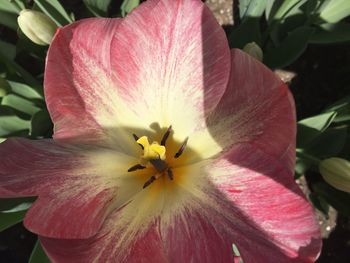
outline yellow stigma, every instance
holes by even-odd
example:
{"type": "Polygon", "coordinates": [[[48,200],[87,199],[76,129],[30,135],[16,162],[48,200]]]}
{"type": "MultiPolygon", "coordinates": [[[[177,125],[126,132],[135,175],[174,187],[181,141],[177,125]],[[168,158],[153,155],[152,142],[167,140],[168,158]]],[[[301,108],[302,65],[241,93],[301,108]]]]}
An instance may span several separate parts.
{"type": "Polygon", "coordinates": [[[151,160],[158,159],[165,160],[166,156],[166,150],[165,146],[161,145],[157,142],[156,141],[152,142],[152,144],[149,143],[147,136],[141,136],[137,141],[137,143],[143,146],[143,153],[142,158],[146,160],[151,160]]]}

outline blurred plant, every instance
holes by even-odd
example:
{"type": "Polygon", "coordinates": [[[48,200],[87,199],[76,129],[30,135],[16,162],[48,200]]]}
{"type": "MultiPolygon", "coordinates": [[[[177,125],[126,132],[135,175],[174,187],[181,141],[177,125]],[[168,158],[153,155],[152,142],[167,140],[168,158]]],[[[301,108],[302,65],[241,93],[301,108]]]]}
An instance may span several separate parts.
{"type": "Polygon", "coordinates": [[[296,60],[305,50],[308,44],[329,44],[350,42],[350,23],[342,20],[350,15],[350,1],[346,0],[240,0],[238,5],[239,9],[239,17],[235,17],[235,24],[233,30],[229,33],[229,37],[232,47],[243,48],[247,43],[254,42],[258,44],[263,49],[264,57],[264,63],[273,68],[286,67],[296,60]]]}
{"type": "Polygon", "coordinates": [[[348,184],[345,179],[349,176],[349,171],[347,168],[348,161],[345,161],[350,159],[350,132],[349,128],[350,122],[350,97],[346,97],[330,106],[321,114],[302,120],[298,122],[297,149],[296,178],[304,174],[308,171],[313,171],[314,175],[319,174],[320,176],[313,178],[310,182],[311,193],[310,198],[313,202],[316,208],[327,214],[329,205],[331,205],[344,215],[350,216],[350,194],[342,191],[347,191],[348,184]],[[341,187],[338,180],[342,180],[342,185],[341,187]]]}

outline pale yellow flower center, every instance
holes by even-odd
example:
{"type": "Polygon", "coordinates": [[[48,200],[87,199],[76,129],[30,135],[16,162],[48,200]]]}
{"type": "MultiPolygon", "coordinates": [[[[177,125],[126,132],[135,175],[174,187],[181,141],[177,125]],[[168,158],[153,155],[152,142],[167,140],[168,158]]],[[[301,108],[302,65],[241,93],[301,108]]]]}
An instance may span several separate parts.
{"type": "Polygon", "coordinates": [[[182,158],[182,161],[177,160],[182,154],[185,149],[187,142],[188,138],[180,145],[175,146],[172,140],[168,141],[171,131],[171,125],[164,134],[162,138],[160,143],[157,141],[153,141],[151,144],[147,136],[138,137],[138,136],[134,134],[135,141],[142,147],[142,153],[140,157],[140,162],[134,165],[128,169],[128,172],[133,172],[137,170],[140,170],[151,167],[153,171],[148,180],[144,183],[143,188],[147,187],[159,178],[162,177],[167,178],[173,182],[174,178],[173,167],[179,166],[179,164],[185,162],[186,158],[182,158]],[[170,149],[169,153],[174,156],[166,157],[167,149],[170,149]],[[166,143],[169,145],[166,147],[166,143]]]}

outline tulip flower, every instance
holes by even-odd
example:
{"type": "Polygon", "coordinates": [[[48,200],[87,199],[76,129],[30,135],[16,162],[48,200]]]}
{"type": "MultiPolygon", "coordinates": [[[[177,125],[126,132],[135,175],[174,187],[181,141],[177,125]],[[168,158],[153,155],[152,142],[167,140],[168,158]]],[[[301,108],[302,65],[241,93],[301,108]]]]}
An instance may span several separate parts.
{"type": "Polygon", "coordinates": [[[263,60],[263,52],[261,48],[254,42],[252,42],[247,44],[243,47],[243,51],[245,51],[245,52],[253,57],[258,60],[261,61],[263,60]]]}
{"type": "Polygon", "coordinates": [[[18,19],[18,24],[22,32],[33,42],[39,45],[48,45],[50,44],[55,33],[58,27],[53,20],[43,13],[33,10],[25,9],[20,12],[18,19]]]}
{"type": "Polygon", "coordinates": [[[60,263],[123,262],[234,262],[232,243],[236,245],[244,262],[314,262],[320,251],[321,241],[319,229],[311,207],[293,179],[295,152],[295,112],[293,100],[286,86],[264,65],[238,49],[230,50],[224,32],[206,6],[200,0],[150,0],[143,3],[124,19],[93,18],[79,21],[60,29],[55,35],[48,52],[44,83],[47,106],[54,123],[54,139],[32,141],[21,138],[11,138],[0,144],[0,193],[2,197],[39,196],[24,218],[26,228],[39,235],[41,244],[52,261],[60,263]]]}
{"type": "Polygon", "coordinates": [[[319,169],[321,174],[325,181],[337,189],[343,191],[350,193],[350,162],[344,159],[335,157],[333,157],[321,161],[319,165],[319,169]]]}

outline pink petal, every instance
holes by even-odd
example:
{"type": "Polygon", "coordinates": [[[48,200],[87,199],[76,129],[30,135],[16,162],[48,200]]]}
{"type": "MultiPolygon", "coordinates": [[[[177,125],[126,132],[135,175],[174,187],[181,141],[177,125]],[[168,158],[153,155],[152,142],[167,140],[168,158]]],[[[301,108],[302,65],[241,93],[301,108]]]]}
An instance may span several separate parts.
{"type": "Polygon", "coordinates": [[[198,174],[188,174],[188,176],[195,176],[200,183],[194,189],[186,188],[190,186],[179,182],[177,190],[153,192],[142,191],[139,197],[141,203],[135,199],[108,217],[97,235],[85,240],[60,240],[41,237],[41,241],[50,258],[55,262],[132,262],[233,262],[232,242],[237,245],[245,262],[252,263],[273,262],[313,262],[319,254],[321,243],[320,233],[311,208],[285,167],[273,158],[249,145],[239,145],[222,158],[211,162],[207,160],[200,164],[205,170],[198,174]],[[179,207],[172,200],[174,194],[178,195],[176,201],[184,205],[179,207]],[[182,199],[185,194],[186,202],[182,199]],[[161,214],[157,215],[160,207],[161,214]]]}
{"type": "Polygon", "coordinates": [[[119,128],[120,114],[116,114],[116,108],[126,114],[127,109],[116,107],[118,101],[113,98],[118,98],[116,85],[112,78],[113,70],[110,57],[112,40],[121,21],[120,19],[101,19],[96,18],[82,20],[62,28],[57,32],[48,52],[45,74],[45,95],[48,108],[54,124],[54,139],[75,144],[82,143],[95,144],[130,152],[128,148],[128,142],[134,146],[135,144],[130,133],[126,134],[119,128]]]}
{"type": "Polygon", "coordinates": [[[49,49],[45,77],[45,92],[49,111],[55,125],[55,133],[54,138],[72,143],[92,143],[122,149],[126,152],[133,153],[135,144],[131,135],[136,125],[142,134],[152,123],[164,128],[172,124],[177,136],[182,140],[197,126],[204,126],[204,115],[215,107],[224,92],[228,81],[230,65],[229,50],[225,34],[207,7],[198,0],[183,1],[179,0],[149,0],[131,13],[128,17],[122,20],[114,19],[91,19],[78,22],[63,28],[57,33],[49,49]]]}
{"type": "Polygon", "coordinates": [[[135,114],[145,122],[146,128],[153,123],[158,123],[160,127],[167,127],[173,124],[174,135],[182,140],[192,132],[197,126],[203,126],[206,113],[211,111],[217,104],[225,90],[228,81],[230,68],[230,53],[225,34],[210,11],[200,0],[149,0],[126,17],[118,28],[112,43],[112,55],[113,59],[111,62],[119,93],[128,108],[132,109],[135,114]]]}
{"type": "MultiPolygon", "coordinates": [[[[116,262],[128,262],[132,263],[145,262],[159,263],[170,262],[178,263],[187,262],[201,262],[205,263],[220,262],[233,262],[232,246],[229,240],[225,239],[225,235],[216,232],[215,226],[215,222],[211,222],[201,216],[200,211],[188,211],[172,218],[171,223],[165,225],[161,218],[155,219],[142,233],[138,233],[131,243],[123,240],[125,234],[124,229],[113,228],[113,222],[120,220],[117,213],[111,216],[101,230],[96,236],[86,240],[63,240],[40,237],[41,243],[52,261],[58,263],[63,263],[116,262]]],[[[127,223],[133,225],[133,219],[127,223]]]]}
{"type": "MultiPolygon", "coordinates": [[[[279,159],[290,169],[294,168],[295,152],[295,138],[296,130],[295,111],[293,99],[286,85],[270,70],[262,64],[250,56],[239,50],[235,49],[231,53],[231,72],[230,81],[226,91],[217,107],[207,119],[207,123],[209,134],[223,150],[228,150],[233,145],[238,143],[247,142],[267,153],[279,159]]],[[[213,155],[219,153],[213,151],[213,155]]],[[[204,142],[200,139],[199,144],[204,142]]]]}
{"type": "Polygon", "coordinates": [[[1,144],[0,151],[1,160],[0,165],[0,197],[40,196],[29,210],[24,221],[25,226],[31,231],[41,235],[58,238],[84,238],[94,235],[98,230],[107,214],[107,209],[115,194],[115,189],[100,176],[96,174],[88,159],[79,148],[55,143],[51,140],[32,141],[24,139],[9,139],[1,144]]]}
{"type": "Polygon", "coordinates": [[[314,215],[314,211],[293,179],[293,170],[288,170],[271,156],[248,144],[242,144],[234,147],[227,153],[208,165],[206,170],[215,190],[220,189],[221,195],[214,191],[206,190],[212,200],[216,200],[217,206],[212,208],[217,213],[207,213],[211,220],[216,221],[231,235],[233,241],[238,247],[242,255],[244,262],[250,263],[269,262],[313,262],[318,257],[321,247],[320,231],[314,215]]]}

